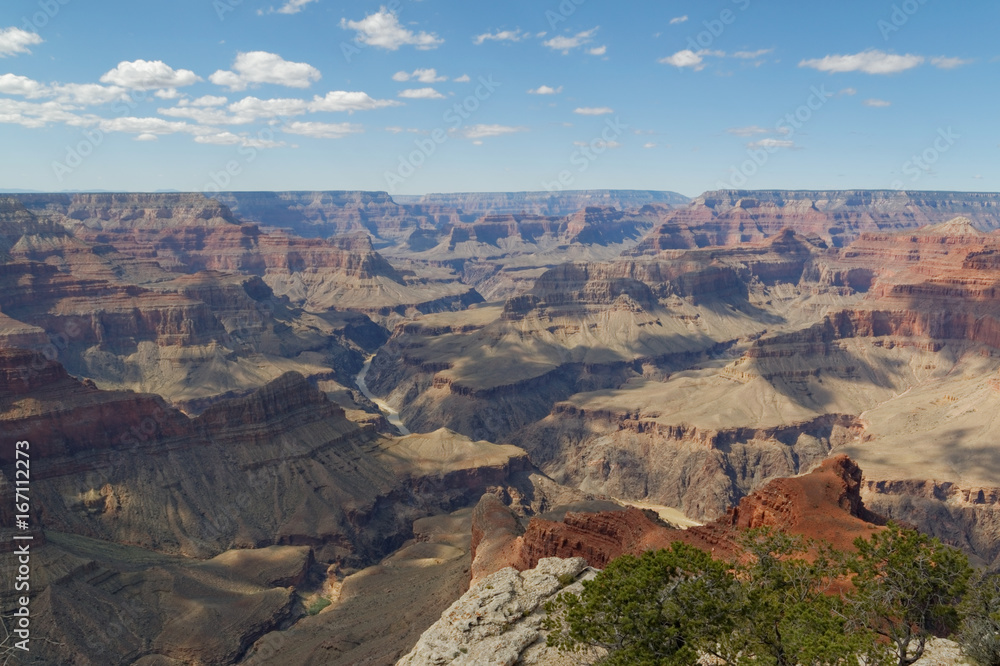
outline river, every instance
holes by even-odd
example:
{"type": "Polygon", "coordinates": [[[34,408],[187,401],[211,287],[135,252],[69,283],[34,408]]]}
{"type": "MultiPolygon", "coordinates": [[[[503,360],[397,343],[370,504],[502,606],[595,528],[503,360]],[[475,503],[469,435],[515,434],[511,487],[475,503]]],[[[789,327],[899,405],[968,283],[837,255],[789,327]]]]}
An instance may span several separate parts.
{"type": "Polygon", "coordinates": [[[356,383],[362,394],[378,406],[389,422],[399,430],[403,436],[411,434],[402,421],[397,410],[394,409],[386,403],[372,394],[369,389],[365,380],[375,355],[373,355],[366,360],[361,371],[356,378],[356,383]]]}

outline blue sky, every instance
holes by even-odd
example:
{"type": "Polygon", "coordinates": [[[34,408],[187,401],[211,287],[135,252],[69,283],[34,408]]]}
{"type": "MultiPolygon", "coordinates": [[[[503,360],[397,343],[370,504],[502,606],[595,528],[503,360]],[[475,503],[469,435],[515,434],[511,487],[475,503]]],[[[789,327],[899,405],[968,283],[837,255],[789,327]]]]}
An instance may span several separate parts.
{"type": "Polygon", "coordinates": [[[615,3],[598,0],[336,2],[332,0],[185,0],[161,1],[6,0],[0,11],[0,189],[154,191],[366,189],[403,193],[608,188],[675,190],[691,196],[719,187],[803,189],[888,188],[892,189],[1000,190],[998,102],[1000,2],[984,0],[841,0],[836,3],[793,0],[706,0],[615,3]]]}

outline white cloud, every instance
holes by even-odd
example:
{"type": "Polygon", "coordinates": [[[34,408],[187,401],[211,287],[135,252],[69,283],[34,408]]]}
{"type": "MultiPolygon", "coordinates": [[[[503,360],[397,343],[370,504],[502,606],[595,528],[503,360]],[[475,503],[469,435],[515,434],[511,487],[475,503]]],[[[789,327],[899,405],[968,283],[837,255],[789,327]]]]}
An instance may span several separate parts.
{"type": "Polygon", "coordinates": [[[687,14],[682,16],[673,18],[669,21],[670,25],[679,24],[688,21],[689,18],[687,14]]]}
{"type": "Polygon", "coordinates": [[[761,49],[754,51],[737,51],[732,54],[733,57],[743,59],[755,59],[774,51],[773,47],[768,49],[761,49]]]}
{"type": "Polygon", "coordinates": [[[425,88],[413,89],[405,89],[399,93],[399,97],[410,99],[443,99],[445,95],[443,95],[431,87],[423,87],[425,88]]]}
{"type": "Polygon", "coordinates": [[[242,143],[242,138],[234,133],[227,131],[199,135],[193,140],[197,143],[215,145],[234,145],[242,143]]]}
{"type": "Polygon", "coordinates": [[[871,99],[864,100],[863,104],[866,106],[876,108],[882,108],[891,106],[891,102],[884,100],[876,99],[871,99]]]}
{"type": "Polygon", "coordinates": [[[234,62],[233,71],[218,70],[209,77],[212,83],[226,87],[233,91],[245,90],[248,85],[265,83],[305,89],[322,77],[320,71],[309,64],[286,61],[279,55],[263,51],[239,52],[234,62]]]}
{"type": "Polygon", "coordinates": [[[13,27],[0,30],[0,57],[4,57],[12,55],[24,53],[26,54],[30,53],[29,46],[41,44],[44,40],[36,33],[13,27]]]}
{"type": "Polygon", "coordinates": [[[155,92],[154,96],[160,99],[164,99],[168,100],[173,99],[177,99],[183,95],[174,88],[168,88],[166,89],[162,89],[155,92]]]}
{"type": "Polygon", "coordinates": [[[563,90],[563,86],[559,86],[558,88],[553,88],[546,85],[542,85],[537,88],[526,91],[530,94],[541,95],[552,95],[561,93],[563,90]]]}
{"type": "Polygon", "coordinates": [[[849,87],[839,91],[838,94],[839,95],[853,96],[857,94],[857,90],[853,87],[849,87]]]}
{"type": "Polygon", "coordinates": [[[505,126],[497,124],[476,124],[457,130],[462,137],[473,140],[527,131],[524,127],[505,126]]]}
{"type": "Polygon", "coordinates": [[[101,83],[111,84],[130,89],[145,90],[163,88],[176,88],[191,85],[201,80],[193,71],[183,69],[175,70],[161,61],[148,61],[140,59],[133,61],[121,61],[117,67],[104,74],[100,79],[101,83]]]}
{"type": "Polygon", "coordinates": [[[116,132],[140,134],[151,134],[158,135],[182,132],[191,132],[195,128],[184,122],[167,121],[161,118],[149,117],[122,117],[111,119],[102,119],[99,124],[100,129],[106,132],[116,132]]]}
{"type": "Polygon", "coordinates": [[[146,142],[153,141],[158,141],[159,137],[155,134],[149,133],[138,134],[134,139],[136,141],[146,142]]]}
{"type": "Polygon", "coordinates": [[[902,55],[890,54],[873,49],[859,53],[848,55],[831,55],[816,59],[804,60],[799,63],[799,67],[809,67],[821,71],[833,73],[853,72],[858,71],[870,74],[895,74],[919,66],[925,62],[925,57],[911,54],[902,55]]]}
{"type": "Polygon", "coordinates": [[[606,54],[607,50],[607,46],[602,46],[589,49],[588,52],[590,55],[601,56],[606,54]]]}
{"type": "Polygon", "coordinates": [[[361,43],[394,51],[405,45],[415,46],[419,50],[426,50],[436,48],[445,41],[432,33],[423,32],[415,33],[401,25],[396,14],[382,7],[379,11],[366,17],[359,21],[349,21],[343,17],[339,25],[343,29],[349,29],[357,31],[357,40],[361,43]]]}
{"type": "Polygon", "coordinates": [[[350,123],[295,122],[286,125],[282,128],[284,132],[318,138],[329,138],[338,139],[351,134],[364,132],[363,126],[350,123]]]}
{"type": "Polygon", "coordinates": [[[324,97],[316,96],[309,106],[309,110],[315,112],[352,112],[401,105],[397,100],[377,100],[362,92],[331,91],[324,97]]]}
{"type": "Polygon", "coordinates": [[[726,132],[733,135],[743,137],[747,137],[759,134],[765,134],[770,133],[770,130],[756,126],[746,126],[748,127],[731,128],[727,129],[726,132]]]}
{"type": "Polygon", "coordinates": [[[447,76],[439,76],[434,68],[428,68],[426,69],[416,69],[411,74],[404,71],[400,71],[393,75],[392,80],[399,82],[404,82],[414,80],[423,83],[435,83],[449,80],[447,76]]]}
{"type": "Polygon", "coordinates": [[[128,99],[128,93],[124,88],[116,86],[104,86],[97,84],[54,84],[52,89],[57,101],[86,105],[99,105],[121,100],[128,99]]]}
{"type": "Polygon", "coordinates": [[[756,149],[761,148],[791,148],[795,146],[794,141],[785,139],[766,138],[746,144],[748,148],[756,149]]]}
{"type": "Polygon", "coordinates": [[[36,103],[4,98],[0,98],[0,123],[15,124],[30,128],[39,128],[44,127],[51,123],[63,123],[73,126],[87,126],[95,124],[99,119],[94,116],[81,116],[74,112],[76,108],[54,101],[36,103]]]}
{"type": "Polygon", "coordinates": [[[295,98],[263,99],[250,96],[229,105],[228,110],[237,117],[250,122],[260,118],[273,118],[281,116],[287,116],[300,115],[308,110],[309,105],[307,101],[295,98]]]}
{"type": "Polygon", "coordinates": [[[45,96],[49,94],[49,90],[45,85],[24,76],[7,73],[0,76],[0,93],[10,95],[17,95],[29,98],[36,98],[45,96]]]}
{"type": "Polygon", "coordinates": [[[560,51],[564,54],[568,54],[570,50],[577,48],[589,43],[598,30],[598,26],[589,30],[578,33],[572,36],[560,36],[554,37],[544,42],[543,45],[553,50],[560,51]]]}
{"type": "Polygon", "coordinates": [[[200,125],[225,125],[246,124],[253,121],[253,117],[236,117],[229,114],[225,109],[190,106],[179,106],[174,107],[160,108],[156,111],[163,116],[189,119],[200,125]]]}
{"type": "Polygon", "coordinates": [[[593,116],[610,114],[614,113],[613,109],[608,107],[580,107],[573,110],[576,114],[593,116]]]}
{"type": "Polygon", "coordinates": [[[644,150],[645,149],[651,149],[657,147],[657,144],[653,142],[648,142],[643,145],[644,150]]]}
{"type": "Polygon", "coordinates": [[[931,64],[940,69],[952,69],[966,64],[970,64],[974,61],[968,58],[968,60],[956,57],[947,57],[939,56],[931,59],[931,64]]]}
{"type": "Polygon", "coordinates": [[[701,68],[703,61],[703,57],[689,49],[684,49],[670,56],[662,58],[658,62],[662,64],[668,64],[678,68],[693,67],[697,69],[701,68]]]}
{"type": "Polygon", "coordinates": [[[288,0],[282,7],[276,10],[273,10],[274,13],[286,14],[286,15],[299,13],[304,6],[316,1],[317,0],[288,0]]]}
{"type": "Polygon", "coordinates": [[[528,37],[528,33],[523,33],[520,29],[499,31],[493,33],[483,33],[473,38],[474,44],[481,45],[486,41],[504,41],[517,42],[528,37]]]}
{"type": "Polygon", "coordinates": [[[472,81],[468,74],[463,74],[463,75],[452,80],[455,82],[458,82],[463,83],[472,81]]]}
{"type": "Polygon", "coordinates": [[[227,97],[206,95],[192,100],[187,100],[185,99],[178,102],[178,106],[209,107],[219,106],[228,103],[227,97]]]}

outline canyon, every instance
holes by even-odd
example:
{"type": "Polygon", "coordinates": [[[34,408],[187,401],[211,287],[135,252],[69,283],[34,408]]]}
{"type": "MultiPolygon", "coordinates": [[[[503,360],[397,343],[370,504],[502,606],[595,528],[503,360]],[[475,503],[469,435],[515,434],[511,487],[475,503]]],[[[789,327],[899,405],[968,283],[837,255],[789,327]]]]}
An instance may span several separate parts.
{"type": "MultiPolygon", "coordinates": [[[[615,557],[682,540],[725,556],[739,530],[766,524],[845,546],[894,518],[963,549],[982,567],[1000,563],[1000,477],[993,434],[1000,396],[1000,194],[875,191],[718,191],[692,199],[670,192],[603,190],[553,193],[475,193],[396,197],[383,192],[225,192],[214,194],[0,194],[0,421],[5,439],[32,442],[32,513],[39,575],[31,589],[38,630],[50,638],[27,663],[395,663],[473,585],[467,607],[491,603],[480,583],[500,573],[505,592],[535,600],[509,638],[537,640],[538,600],[561,572],[582,580],[615,557]],[[114,626],[119,639],[94,640],[97,626],[114,626]]],[[[10,543],[14,459],[6,440],[0,451],[0,543],[10,543]]],[[[429,653],[460,638],[431,633],[422,644],[429,653]]]]}

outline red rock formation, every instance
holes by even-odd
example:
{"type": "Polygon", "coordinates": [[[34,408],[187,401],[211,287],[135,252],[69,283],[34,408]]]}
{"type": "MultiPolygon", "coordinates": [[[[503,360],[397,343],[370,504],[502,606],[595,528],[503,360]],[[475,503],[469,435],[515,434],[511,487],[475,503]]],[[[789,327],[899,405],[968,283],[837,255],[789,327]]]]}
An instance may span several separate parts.
{"type": "Polygon", "coordinates": [[[646,550],[666,547],[674,541],[682,541],[724,557],[734,556],[738,552],[737,537],[740,532],[753,528],[770,527],[822,541],[841,549],[849,548],[856,537],[866,537],[878,529],[883,520],[865,508],[860,496],[862,473],[859,467],[845,455],[826,459],[815,471],[802,476],[774,480],[743,499],[723,517],[704,526],[682,530],[669,528],[650,517],[649,513],[630,506],[622,510],[593,513],[567,513],[562,522],[533,518],[522,536],[516,536],[508,526],[511,514],[503,512],[495,498],[486,495],[474,514],[473,534],[488,535],[488,554],[481,556],[476,553],[483,539],[473,541],[473,576],[477,580],[507,565],[523,570],[532,568],[544,557],[584,557],[592,567],[602,568],[611,560],[625,553],[637,554],[646,550]]]}

